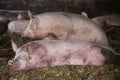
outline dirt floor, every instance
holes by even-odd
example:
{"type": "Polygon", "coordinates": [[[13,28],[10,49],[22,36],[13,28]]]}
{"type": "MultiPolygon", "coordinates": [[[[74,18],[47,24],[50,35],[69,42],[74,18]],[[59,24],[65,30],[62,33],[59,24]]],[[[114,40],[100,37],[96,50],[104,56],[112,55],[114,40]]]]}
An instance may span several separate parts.
{"type": "MultiPolygon", "coordinates": [[[[0,35],[0,80],[120,80],[120,57],[118,57],[117,64],[113,64],[101,66],[102,67],[85,66],[69,66],[51,67],[47,67],[35,69],[27,71],[17,71],[10,69],[8,65],[7,66],[7,61],[12,58],[14,57],[14,52],[12,51],[11,42],[10,42],[12,37],[19,45],[21,45],[27,42],[31,41],[31,39],[26,38],[22,38],[17,34],[11,33],[7,33],[3,35],[0,35]]],[[[110,45],[114,48],[114,50],[120,53],[120,26],[105,26],[104,29],[108,37],[110,45]]]]}

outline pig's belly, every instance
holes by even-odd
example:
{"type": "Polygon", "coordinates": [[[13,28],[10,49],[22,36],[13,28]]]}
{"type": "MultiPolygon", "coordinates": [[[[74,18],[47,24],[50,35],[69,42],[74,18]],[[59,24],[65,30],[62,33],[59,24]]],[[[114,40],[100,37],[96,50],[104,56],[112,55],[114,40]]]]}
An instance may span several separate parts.
{"type": "Polygon", "coordinates": [[[69,60],[69,64],[67,65],[88,65],[84,62],[84,58],[80,58],[82,59],[71,59],[69,60]]]}

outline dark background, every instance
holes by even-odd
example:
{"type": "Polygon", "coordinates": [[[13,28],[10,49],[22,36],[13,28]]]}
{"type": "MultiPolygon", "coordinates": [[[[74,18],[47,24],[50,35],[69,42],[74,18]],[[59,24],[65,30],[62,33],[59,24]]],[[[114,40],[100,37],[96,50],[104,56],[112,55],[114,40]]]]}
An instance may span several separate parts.
{"type": "Polygon", "coordinates": [[[89,16],[90,17],[94,17],[100,15],[107,14],[118,13],[119,15],[120,11],[120,1],[118,0],[0,0],[0,9],[13,10],[29,10],[27,9],[34,11],[32,12],[38,13],[50,11],[61,11],[70,12],[77,13],[81,13],[82,11],[87,12],[87,13],[89,16]]]}

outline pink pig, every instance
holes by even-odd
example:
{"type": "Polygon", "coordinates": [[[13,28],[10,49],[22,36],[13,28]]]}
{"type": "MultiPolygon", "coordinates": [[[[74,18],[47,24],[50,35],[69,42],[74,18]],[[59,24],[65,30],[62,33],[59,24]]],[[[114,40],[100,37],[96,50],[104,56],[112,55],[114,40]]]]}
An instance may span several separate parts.
{"type": "Polygon", "coordinates": [[[22,37],[36,38],[49,39],[49,36],[47,35],[51,35],[50,37],[51,40],[52,38],[53,40],[54,38],[55,37],[51,38],[51,36],[53,36],[57,37],[55,39],[56,39],[65,40],[78,40],[93,41],[105,44],[108,44],[108,42],[105,32],[101,29],[102,28],[95,23],[95,22],[88,18],[82,15],[75,14],[71,13],[61,12],[48,12],[44,13],[34,16],[28,11],[28,14],[30,18],[30,21],[27,28],[23,31],[21,35],[22,35],[22,37]]]}
{"type": "Polygon", "coordinates": [[[13,49],[16,53],[14,59],[8,61],[8,65],[13,69],[18,70],[27,70],[35,68],[43,67],[48,66],[54,66],[71,65],[83,65],[83,66],[87,65],[100,66],[110,62],[111,63],[113,59],[114,55],[114,54],[111,53],[115,52],[108,46],[102,45],[97,43],[82,41],[74,41],[52,40],[43,40],[39,41],[34,41],[28,42],[28,43],[24,45],[19,48],[18,48],[16,44],[12,41],[12,45],[13,49]]]}

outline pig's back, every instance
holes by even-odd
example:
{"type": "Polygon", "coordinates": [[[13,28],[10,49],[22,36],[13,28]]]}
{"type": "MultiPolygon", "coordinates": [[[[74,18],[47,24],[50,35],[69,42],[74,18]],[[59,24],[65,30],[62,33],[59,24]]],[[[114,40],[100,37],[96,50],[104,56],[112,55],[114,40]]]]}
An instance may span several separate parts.
{"type": "Polygon", "coordinates": [[[43,14],[36,15],[36,19],[39,20],[40,24],[39,22],[40,27],[43,25],[45,29],[45,27],[50,28],[54,28],[54,26],[60,27],[64,26],[62,27],[69,27],[70,28],[72,24],[71,23],[68,17],[70,16],[64,15],[68,13],[60,12],[47,12],[45,13],[41,13],[43,14]]]}
{"type": "MultiPolygon", "coordinates": [[[[69,23],[73,23],[74,27],[75,25],[76,24],[82,24],[79,26],[84,25],[85,25],[86,22],[88,25],[93,25],[91,26],[95,25],[93,26],[98,26],[95,22],[88,18],[80,15],[78,14],[73,13],[59,12],[45,12],[47,13],[43,13],[35,16],[37,17],[35,18],[40,18],[38,19],[42,18],[42,20],[40,21],[47,19],[48,21],[51,20],[52,21],[53,20],[60,21],[58,20],[65,22],[63,21],[68,21],[69,23]],[[43,20],[43,18],[44,18],[44,19],[43,20]]],[[[77,25],[77,26],[78,26],[79,25],[77,25]]]]}

